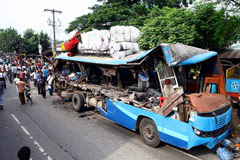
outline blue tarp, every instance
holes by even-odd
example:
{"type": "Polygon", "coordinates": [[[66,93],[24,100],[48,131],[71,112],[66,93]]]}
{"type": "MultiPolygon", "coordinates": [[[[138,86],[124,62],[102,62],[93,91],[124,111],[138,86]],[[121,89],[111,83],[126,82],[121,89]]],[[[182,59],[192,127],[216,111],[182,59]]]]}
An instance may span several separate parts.
{"type": "Polygon", "coordinates": [[[67,56],[67,53],[63,53],[56,57],[56,59],[62,60],[66,60],[80,62],[97,64],[114,65],[125,65],[129,63],[133,63],[136,62],[153,53],[156,54],[163,54],[167,64],[170,66],[179,66],[195,64],[208,59],[216,55],[217,55],[217,53],[212,51],[205,50],[198,48],[190,46],[184,45],[179,43],[177,44],[162,44],[150,50],[146,51],[140,51],[140,52],[126,57],[121,59],[116,59],[108,57],[102,57],[86,55],[79,55],[71,57],[67,56]]]}

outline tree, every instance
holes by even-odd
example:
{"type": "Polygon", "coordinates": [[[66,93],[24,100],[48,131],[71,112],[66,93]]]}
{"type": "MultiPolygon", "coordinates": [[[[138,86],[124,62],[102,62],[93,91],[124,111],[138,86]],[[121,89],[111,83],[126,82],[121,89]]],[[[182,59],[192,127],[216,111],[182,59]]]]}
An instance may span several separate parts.
{"type": "Polygon", "coordinates": [[[138,42],[141,48],[144,49],[149,49],[154,47],[162,43],[183,43],[189,45],[195,44],[194,43],[194,41],[197,34],[194,24],[191,24],[189,11],[185,9],[168,8],[168,7],[161,9],[155,7],[150,14],[149,18],[146,22],[146,23],[142,29],[142,34],[140,39],[138,42]],[[156,15],[160,15],[156,17],[155,18],[156,15]]]}
{"type": "Polygon", "coordinates": [[[189,3],[192,3],[192,0],[98,0],[99,2],[103,2],[102,5],[95,5],[91,7],[92,13],[87,14],[76,18],[75,20],[71,22],[66,30],[68,33],[75,30],[79,30],[82,32],[89,31],[93,29],[108,29],[112,26],[119,25],[131,25],[141,29],[144,24],[144,21],[148,18],[148,14],[152,8],[156,7],[161,8],[165,6],[180,8],[182,6],[188,6],[189,3]]]}
{"type": "Polygon", "coordinates": [[[194,24],[198,35],[195,39],[195,46],[212,50],[220,51],[220,50],[225,48],[236,42],[239,38],[240,32],[240,20],[238,16],[232,15],[227,14],[225,8],[223,8],[219,10],[216,9],[216,4],[212,3],[211,4],[207,3],[200,3],[195,6],[191,13],[192,15],[192,24],[194,24]]]}
{"type": "Polygon", "coordinates": [[[191,10],[171,8],[166,8],[160,9],[156,7],[152,9],[148,19],[145,22],[142,32],[141,39],[139,40],[139,44],[142,49],[149,49],[154,47],[162,43],[176,43],[178,42],[202,48],[207,49],[218,51],[227,47],[235,43],[239,39],[240,35],[240,23],[239,16],[227,14],[225,8],[217,10],[215,3],[200,3],[193,7],[191,10]]]}
{"type": "Polygon", "coordinates": [[[89,31],[93,29],[108,29],[112,26],[117,25],[128,25],[130,20],[132,19],[132,15],[135,15],[132,10],[126,4],[118,2],[112,4],[108,3],[104,3],[103,5],[94,5],[94,6],[90,8],[93,12],[82,16],[75,19],[77,20],[72,21],[69,26],[66,30],[68,33],[74,30],[79,30],[83,32],[89,31]]]}
{"type": "Polygon", "coordinates": [[[217,4],[219,4],[219,6],[225,8],[225,11],[232,14],[236,14],[239,15],[240,5],[240,0],[206,0],[211,3],[214,2],[217,4]]]}
{"type": "Polygon", "coordinates": [[[0,34],[0,50],[6,53],[8,52],[12,52],[16,51],[18,53],[23,51],[24,50],[23,47],[23,39],[22,39],[20,34],[18,34],[17,30],[14,29],[10,27],[10,28],[5,29],[1,29],[0,34]]]}
{"type": "Polygon", "coordinates": [[[149,8],[153,8],[155,6],[159,7],[157,8],[169,7],[173,7],[180,8],[182,6],[186,6],[186,7],[190,4],[192,4],[193,0],[98,0],[98,2],[102,2],[112,4],[118,2],[122,2],[126,4],[131,7],[132,5],[137,4],[144,4],[149,8]]]}
{"type": "Polygon", "coordinates": [[[50,42],[50,38],[48,34],[43,32],[42,30],[39,35],[37,36],[39,36],[40,44],[42,45],[42,49],[43,51],[48,49],[51,44],[50,42]]]}
{"type": "Polygon", "coordinates": [[[38,40],[36,35],[34,35],[34,31],[31,29],[27,29],[24,33],[23,39],[24,37],[24,43],[25,49],[27,54],[30,54],[38,51],[38,40]]]}
{"type": "Polygon", "coordinates": [[[35,34],[33,30],[31,29],[27,29],[24,33],[24,37],[23,35],[24,41],[24,47],[27,55],[28,54],[38,54],[39,50],[38,52],[38,43],[39,45],[38,39],[39,37],[40,43],[42,45],[42,49],[44,50],[48,49],[48,48],[50,45],[50,40],[49,36],[45,33],[44,34],[41,30],[40,34],[35,34]]]}

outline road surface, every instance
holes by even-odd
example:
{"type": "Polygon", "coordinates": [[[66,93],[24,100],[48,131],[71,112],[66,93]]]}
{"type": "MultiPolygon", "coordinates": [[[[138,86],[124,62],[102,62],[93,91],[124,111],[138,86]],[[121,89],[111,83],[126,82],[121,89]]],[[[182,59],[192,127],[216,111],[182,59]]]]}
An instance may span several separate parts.
{"type": "Polygon", "coordinates": [[[215,150],[210,150],[204,147],[196,147],[189,151],[181,150],[177,148],[163,143],[159,148],[152,148],[145,145],[141,139],[139,134],[131,131],[108,120],[101,116],[98,112],[91,110],[85,113],[76,113],[72,108],[71,103],[62,104],[56,101],[57,96],[49,96],[47,92],[47,99],[43,99],[40,95],[37,94],[37,89],[32,86],[33,105],[28,104],[24,105],[20,105],[15,85],[8,83],[4,94],[5,104],[4,110],[0,111],[0,141],[0,160],[17,160],[17,151],[23,146],[29,146],[32,152],[31,157],[35,160],[103,160],[123,160],[121,159],[138,160],[192,160],[201,159],[212,160],[219,159],[215,153],[215,150]]]}

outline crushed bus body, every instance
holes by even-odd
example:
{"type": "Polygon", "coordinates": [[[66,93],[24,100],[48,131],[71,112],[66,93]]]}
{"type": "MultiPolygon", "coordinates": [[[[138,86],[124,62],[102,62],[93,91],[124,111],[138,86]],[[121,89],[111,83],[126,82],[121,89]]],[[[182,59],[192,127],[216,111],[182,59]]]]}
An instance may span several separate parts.
{"type": "Polygon", "coordinates": [[[226,98],[225,84],[222,69],[216,52],[209,51],[181,44],[162,44],[148,51],[142,51],[125,57],[121,59],[116,59],[105,56],[100,56],[84,54],[79,54],[69,57],[65,52],[56,57],[55,64],[55,91],[62,97],[67,97],[72,100],[73,106],[76,111],[84,111],[89,106],[97,108],[106,118],[131,130],[139,131],[144,142],[148,145],[153,147],[157,147],[161,141],[168,143],[181,148],[189,149],[196,146],[203,145],[212,149],[215,145],[226,137],[229,131],[232,111],[231,105],[226,98]]]}

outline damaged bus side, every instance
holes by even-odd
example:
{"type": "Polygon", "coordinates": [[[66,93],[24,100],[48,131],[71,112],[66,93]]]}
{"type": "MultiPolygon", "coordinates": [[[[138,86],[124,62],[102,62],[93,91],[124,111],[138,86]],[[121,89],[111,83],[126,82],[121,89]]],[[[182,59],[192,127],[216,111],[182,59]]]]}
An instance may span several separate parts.
{"type": "Polygon", "coordinates": [[[223,74],[217,55],[217,53],[181,44],[162,44],[150,50],[134,54],[121,59],[115,59],[107,57],[83,55],[80,54],[73,57],[69,57],[65,54],[61,54],[55,58],[55,90],[59,96],[71,98],[75,111],[83,111],[89,106],[98,108],[103,115],[114,122],[134,131],[139,131],[144,142],[148,145],[153,147],[157,147],[161,141],[168,143],[181,148],[189,149],[196,146],[203,145],[211,149],[219,142],[227,136],[230,125],[232,109],[231,105],[226,97],[223,74]]]}

